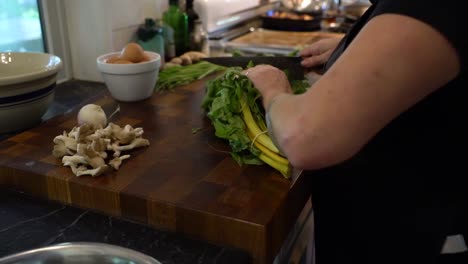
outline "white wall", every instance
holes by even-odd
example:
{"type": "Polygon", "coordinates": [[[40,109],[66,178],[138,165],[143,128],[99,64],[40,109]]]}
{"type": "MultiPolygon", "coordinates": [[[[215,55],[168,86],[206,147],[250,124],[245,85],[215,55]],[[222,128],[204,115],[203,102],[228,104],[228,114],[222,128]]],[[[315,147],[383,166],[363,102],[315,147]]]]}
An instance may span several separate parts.
{"type": "Polygon", "coordinates": [[[98,71],[96,64],[96,59],[99,55],[110,52],[121,50],[126,43],[135,40],[135,33],[139,25],[141,25],[146,17],[161,18],[162,14],[167,8],[168,4],[168,0],[65,0],[65,10],[70,43],[73,77],[76,79],[94,81],[102,81],[102,77],[98,71]]]}
{"type": "Polygon", "coordinates": [[[69,40],[67,26],[65,16],[65,10],[63,2],[60,0],[40,0],[42,13],[44,21],[47,47],[48,52],[56,55],[61,58],[63,67],[58,74],[57,81],[60,83],[69,80],[72,76],[72,69],[71,56],[69,50],[69,40]]]}
{"type": "MultiPolygon", "coordinates": [[[[64,18],[68,35],[70,49],[72,74],[73,78],[82,80],[97,81],[101,82],[102,78],[96,66],[96,59],[99,55],[110,52],[121,50],[125,44],[135,39],[135,33],[139,25],[143,23],[146,17],[161,18],[163,12],[168,8],[168,0],[63,0],[63,9],[65,9],[65,16],[64,18]]],[[[45,0],[48,2],[59,2],[62,0],[45,0]]],[[[358,0],[362,2],[368,2],[368,0],[358,0]]]]}

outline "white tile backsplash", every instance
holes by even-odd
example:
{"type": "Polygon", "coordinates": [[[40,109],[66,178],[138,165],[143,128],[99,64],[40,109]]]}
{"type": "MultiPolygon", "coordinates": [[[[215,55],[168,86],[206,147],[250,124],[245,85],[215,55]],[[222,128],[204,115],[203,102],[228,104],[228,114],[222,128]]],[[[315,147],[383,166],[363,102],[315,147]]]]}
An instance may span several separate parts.
{"type": "Polygon", "coordinates": [[[140,25],[133,25],[128,27],[120,28],[116,28],[112,29],[112,50],[121,50],[127,43],[136,41],[137,37],[136,32],[139,26],[140,25]]]}
{"type": "Polygon", "coordinates": [[[128,42],[135,40],[137,27],[141,25],[146,17],[157,18],[161,18],[163,12],[168,8],[168,0],[65,0],[65,5],[67,25],[70,38],[70,45],[72,60],[73,75],[75,79],[94,81],[103,81],[97,69],[96,62],[96,58],[101,54],[119,50],[128,42]]]}

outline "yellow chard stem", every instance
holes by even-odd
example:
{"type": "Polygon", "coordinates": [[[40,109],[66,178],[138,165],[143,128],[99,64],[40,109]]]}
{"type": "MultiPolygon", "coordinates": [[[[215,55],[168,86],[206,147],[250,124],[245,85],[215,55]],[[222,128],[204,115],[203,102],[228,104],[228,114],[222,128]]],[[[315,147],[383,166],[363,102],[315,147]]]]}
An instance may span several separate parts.
{"type": "Polygon", "coordinates": [[[261,144],[270,150],[275,153],[279,153],[279,151],[270,138],[261,131],[256,123],[253,118],[252,114],[248,105],[244,98],[240,97],[240,101],[242,108],[242,113],[244,118],[244,122],[245,122],[248,129],[256,137],[256,141],[260,142],[261,144]]]}
{"type": "Polygon", "coordinates": [[[258,148],[261,152],[277,162],[284,164],[289,165],[289,161],[285,158],[282,156],[278,154],[273,152],[261,144],[256,140],[255,142],[254,140],[255,136],[249,131],[247,131],[247,133],[249,137],[253,142],[254,146],[258,148]]]}
{"type": "Polygon", "coordinates": [[[259,155],[259,159],[261,160],[272,167],[280,172],[285,178],[289,178],[290,176],[289,171],[289,167],[288,165],[279,163],[272,159],[263,153],[259,155]]]}

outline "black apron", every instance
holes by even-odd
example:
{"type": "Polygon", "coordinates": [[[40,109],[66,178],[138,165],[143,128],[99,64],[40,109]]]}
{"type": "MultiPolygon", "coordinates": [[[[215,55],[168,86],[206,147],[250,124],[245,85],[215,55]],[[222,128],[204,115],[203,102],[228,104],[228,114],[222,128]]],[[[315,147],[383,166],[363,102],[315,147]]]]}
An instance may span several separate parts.
{"type": "MultiPolygon", "coordinates": [[[[453,131],[462,131],[454,120],[450,120],[450,112],[466,110],[457,108],[465,99],[457,88],[463,81],[461,76],[400,116],[389,124],[358,153],[349,160],[339,165],[310,173],[312,178],[312,202],[314,210],[316,250],[317,264],[330,263],[435,263],[447,235],[454,233],[462,233],[466,228],[466,204],[468,192],[462,182],[458,166],[448,166],[448,164],[463,164],[463,159],[458,156],[443,157],[457,145],[457,139],[467,137],[468,135],[456,134],[447,135],[446,129],[453,131]],[[437,153],[433,158],[430,153],[437,153]]],[[[349,31],[333,53],[325,66],[325,70],[329,69],[371,17],[375,7],[374,3],[349,31]]]]}

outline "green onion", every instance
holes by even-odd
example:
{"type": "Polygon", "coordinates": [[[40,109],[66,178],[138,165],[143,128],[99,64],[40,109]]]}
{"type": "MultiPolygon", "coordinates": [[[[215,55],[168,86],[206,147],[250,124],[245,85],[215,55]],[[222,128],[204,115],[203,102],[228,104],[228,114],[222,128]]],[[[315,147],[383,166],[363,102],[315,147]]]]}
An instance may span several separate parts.
{"type": "Polygon", "coordinates": [[[206,61],[202,61],[195,64],[185,66],[175,67],[170,67],[166,69],[160,71],[158,80],[156,84],[155,90],[161,92],[169,90],[173,90],[175,87],[189,84],[195,80],[199,80],[215,72],[221,71],[226,69],[226,67],[218,65],[206,61]]]}

